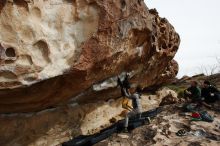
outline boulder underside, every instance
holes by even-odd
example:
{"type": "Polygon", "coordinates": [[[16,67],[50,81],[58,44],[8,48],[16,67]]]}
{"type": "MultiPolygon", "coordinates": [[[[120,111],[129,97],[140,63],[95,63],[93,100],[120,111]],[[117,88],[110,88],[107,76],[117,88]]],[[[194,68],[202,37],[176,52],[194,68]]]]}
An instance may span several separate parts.
{"type": "Polygon", "coordinates": [[[179,36],[175,31],[172,25],[164,18],[160,18],[156,10],[149,10],[142,0],[120,0],[116,1],[108,0],[103,1],[101,0],[1,0],[0,5],[0,98],[0,113],[31,112],[67,104],[68,102],[81,104],[101,100],[106,100],[120,96],[120,89],[116,87],[117,75],[124,76],[125,72],[130,72],[132,87],[135,88],[138,84],[143,87],[147,87],[161,84],[176,76],[178,69],[178,65],[173,58],[179,46],[180,40],[179,36]]]}

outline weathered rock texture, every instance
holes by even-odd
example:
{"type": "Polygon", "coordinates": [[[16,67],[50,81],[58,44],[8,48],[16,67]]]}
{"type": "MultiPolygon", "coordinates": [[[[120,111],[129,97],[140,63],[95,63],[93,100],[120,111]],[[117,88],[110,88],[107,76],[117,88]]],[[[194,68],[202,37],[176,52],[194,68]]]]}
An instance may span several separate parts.
{"type": "Polygon", "coordinates": [[[54,106],[66,104],[70,98],[72,102],[83,103],[102,99],[104,100],[117,97],[120,93],[116,86],[115,76],[124,72],[129,72],[132,74],[131,79],[133,88],[139,84],[146,87],[162,83],[175,76],[178,70],[178,66],[176,62],[172,60],[178,48],[180,41],[179,35],[175,31],[172,25],[164,18],[160,18],[155,10],[149,10],[142,0],[36,0],[0,0],[0,113],[17,112],[27,112],[39,110],[54,106]]]}

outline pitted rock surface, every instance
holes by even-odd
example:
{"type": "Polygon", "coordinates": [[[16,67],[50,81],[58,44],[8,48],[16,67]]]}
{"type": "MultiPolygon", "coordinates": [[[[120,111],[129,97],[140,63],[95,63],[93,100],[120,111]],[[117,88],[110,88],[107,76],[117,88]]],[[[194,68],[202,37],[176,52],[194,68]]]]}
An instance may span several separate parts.
{"type": "Polygon", "coordinates": [[[172,60],[179,46],[180,40],[179,36],[175,31],[173,26],[164,18],[160,18],[156,10],[149,10],[142,0],[120,0],[116,1],[110,0],[11,0],[2,0],[0,3],[0,97],[0,113],[29,112],[41,110],[47,108],[65,104],[69,101],[79,103],[95,102],[99,100],[105,100],[120,96],[120,91],[117,87],[115,78],[118,74],[123,76],[124,72],[131,72],[131,77],[132,87],[139,85],[146,87],[161,84],[176,76],[178,69],[178,64],[172,60]],[[93,85],[103,85],[97,91],[93,85]]]}

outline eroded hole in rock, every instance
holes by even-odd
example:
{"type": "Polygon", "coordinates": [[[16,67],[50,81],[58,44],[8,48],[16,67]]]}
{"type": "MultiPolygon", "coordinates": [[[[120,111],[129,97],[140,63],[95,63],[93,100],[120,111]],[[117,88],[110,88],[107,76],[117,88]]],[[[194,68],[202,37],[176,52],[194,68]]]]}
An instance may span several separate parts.
{"type": "Polygon", "coordinates": [[[1,12],[4,7],[6,3],[6,0],[1,0],[0,3],[0,14],[1,12]]]}
{"type": "Polygon", "coordinates": [[[167,19],[166,18],[162,18],[161,21],[161,23],[167,23],[167,19]]]}
{"type": "Polygon", "coordinates": [[[24,66],[28,66],[33,64],[33,62],[31,56],[27,55],[21,55],[21,57],[20,55],[16,61],[17,64],[24,66]]]}
{"type": "Polygon", "coordinates": [[[162,49],[167,49],[167,45],[165,40],[161,40],[161,44],[160,42],[161,45],[160,45],[162,49]]]}
{"type": "Polygon", "coordinates": [[[161,33],[164,33],[166,29],[165,27],[161,27],[160,30],[161,33]]]}
{"type": "Polygon", "coordinates": [[[169,32],[169,37],[172,38],[173,34],[172,32],[169,32]]]}
{"type": "Polygon", "coordinates": [[[153,50],[156,50],[156,46],[155,43],[152,47],[153,50]]]}
{"type": "Polygon", "coordinates": [[[163,49],[167,49],[167,46],[165,42],[163,42],[161,46],[163,49]]]}
{"type": "Polygon", "coordinates": [[[9,57],[16,57],[16,54],[14,48],[7,48],[5,52],[6,56],[9,57]]]}
{"type": "Polygon", "coordinates": [[[168,47],[171,48],[172,46],[172,44],[169,44],[168,47]]]}
{"type": "Polygon", "coordinates": [[[153,36],[151,37],[153,42],[155,42],[155,36],[151,35],[153,36]]]}
{"type": "Polygon", "coordinates": [[[25,8],[28,12],[29,7],[28,9],[28,3],[24,0],[14,0],[14,3],[19,6],[25,8]]]}
{"type": "Polygon", "coordinates": [[[172,50],[175,51],[179,50],[178,49],[178,46],[174,46],[172,50]]]}
{"type": "Polygon", "coordinates": [[[33,45],[34,49],[33,48],[32,52],[34,55],[33,61],[38,65],[43,66],[47,65],[50,61],[49,55],[50,51],[49,53],[49,48],[47,44],[44,40],[40,40],[33,45]]]}
{"type": "MultiPolygon", "coordinates": [[[[158,15],[158,13],[156,9],[154,8],[155,9],[151,9],[150,8],[149,13],[154,15],[158,15]]],[[[155,20],[156,22],[156,18],[155,16],[155,20]]]]}
{"type": "Polygon", "coordinates": [[[138,4],[141,5],[142,0],[138,0],[138,4]]]}
{"type": "Polygon", "coordinates": [[[14,63],[14,60],[5,60],[5,64],[10,64],[14,63]]]}
{"type": "Polygon", "coordinates": [[[22,38],[24,42],[31,42],[34,38],[35,34],[34,29],[30,28],[32,27],[26,26],[22,26],[24,27],[21,33],[20,34],[20,35],[22,38]]]}
{"type": "Polygon", "coordinates": [[[125,0],[121,0],[121,5],[122,9],[125,9],[126,7],[126,1],[125,0]]]}
{"type": "Polygon", "coordinates": [[[38,18],[41,18],[41,11],[38,7],[34,7],[32,10],[33,15],[38,18]]]}
{"type": "Polygon", "coordinates": [[[24,80],[27,81],[33,81],[37,79],[37,76],[34,74],[30,74],[26,76],[24,76],[24,80]]]}
{"type": "Polygon", "coordinates": [[[9,71],[3,71],[1,72],[0,73],[0,82],[8,82],[13,81],[17,79],[17,76],[13,73],[9,71]]]}
{"type": "Polygon", "coordinates": [[[158,20],[156,16],[154,19],[154,20],[157,24],[158,22],[158,20]]]}

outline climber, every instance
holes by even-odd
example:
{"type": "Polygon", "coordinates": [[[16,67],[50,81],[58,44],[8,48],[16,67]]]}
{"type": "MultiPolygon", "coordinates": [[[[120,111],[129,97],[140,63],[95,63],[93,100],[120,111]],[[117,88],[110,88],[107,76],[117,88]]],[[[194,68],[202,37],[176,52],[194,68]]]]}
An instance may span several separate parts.
{"type": "Polygon", "coordinates": [[[129,90],[131,87],[129,80],[130,74],[128,73],[127,72],[123,81],[123,86],[128,94],[130,94],[130,91],[129,90]]]}
{"type": "Polygon", "coordinates": [[[128,132],[128,128],[127,130],[128,127],[129,117],[137,115],[137,116],[140,120],[141,116],[142,110],[141,100],[140,102],[141,93],[142,91],[140,87],[139,86],[136,88],[136,92],[135,93],[130,95],[126,95],[128,98],[132,100],[132,110],[129,111],[126,115],[124,126],[124,132],[128,132]]]}
{"type": "Polygon", "coordinates": [[[118,75],[118,80],[117,80],[119,87],[120,85],[121,91],[121,96],[123,97],[122,106],[123,108],[128,110],[131,111],[132,109],[132,107],[129,103],[129,99],[126,97],[130,96],[130,90],[129,92],[130,86],[130,84],[128,80],[129,76],[129,75],[127,72],[126,75],[123,81],[122,82],[120,78],[118,75]]]}
{"type": "Polygon", "coordinates": [[[126,73],[125,77],[123,81],[122,82],[119,76],[118,77],[118,81],[117,79],[118,84],[121,88],[121,92],[122,96],[126,96],[125,95],[124,91],[125,92],[128,94],[130,94],[130,91],[129,90],[131,86],[130,87],[129,77],[130,77],[129,73],[126,73]]]}
{"type": "Polygon", "coordinates": [[[217,88],[212,85],[211,85],[209,81],[204,81],[202,91],[201,90],[201,95],[204,99],[204,100],[203,104],[208,106],[210,107],[212,106],[208,104],[213,103],[215,102],[219,99],[220,93],[217,88]]]}
{"type": "Polygon", "coordinates": [[[193,102],[200,102],[201,100],[201,90],[198,86],[198,83],[196,81],[192,81],[191,84],[191,86],[185,90],[184,91],[184,96],[188,98],[193,102]]]}
{"type": "Polygon", "coordinates": [[[124,97],[125,97],[126,93],[125,94],[126,91],[123,85],[123,83],[118,75],[117,83],[120,87],[121,91],[121,96],[124,97]]]}

